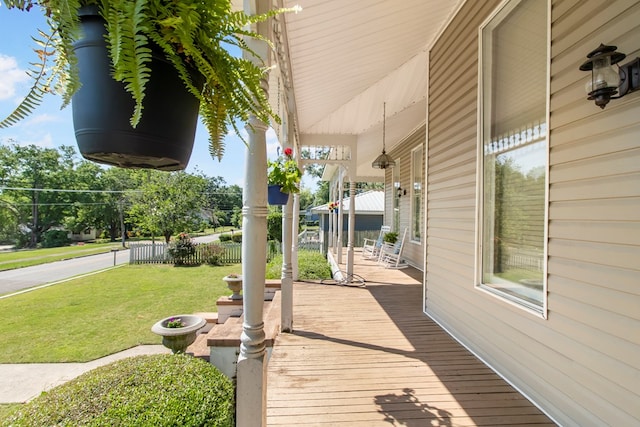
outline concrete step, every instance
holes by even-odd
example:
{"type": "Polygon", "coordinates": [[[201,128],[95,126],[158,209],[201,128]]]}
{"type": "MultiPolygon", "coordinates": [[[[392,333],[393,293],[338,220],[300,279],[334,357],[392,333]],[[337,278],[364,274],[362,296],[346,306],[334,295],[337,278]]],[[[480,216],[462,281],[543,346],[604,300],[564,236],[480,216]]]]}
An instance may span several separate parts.
{"type": "Polygon", "coordinates": [[[194,343],[187,348],[186,353],[198,358],[205,360],[209,363],[210,357],[210,349],[207,344],[207,332],[198,334],[194,343]]]}

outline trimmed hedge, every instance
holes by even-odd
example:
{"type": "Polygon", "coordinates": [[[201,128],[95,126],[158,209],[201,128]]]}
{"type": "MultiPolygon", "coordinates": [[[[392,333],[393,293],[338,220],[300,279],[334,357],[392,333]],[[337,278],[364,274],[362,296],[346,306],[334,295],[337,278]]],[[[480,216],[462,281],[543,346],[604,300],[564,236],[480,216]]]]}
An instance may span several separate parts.
{"type": "Polygon", "coordinates": [[[240,232],[236,232],[232,234],[224,233],[226,234],[220,234],[219,237],[219,241],[222,242],[229,242],[231,241],[235,243],[242,243],[242,233],[240,232]]]}
{"type": "Polygon", "coordinates": [[[12,414],[5,420],[0,420],[0,424],[15,426],[226,426],[234,426],[234,387],[230,380],[208,362],[190,356],[162,354],[149,356],[140,356],[124,359],[88,372],[69,382],[44,393],[12,414]]]}

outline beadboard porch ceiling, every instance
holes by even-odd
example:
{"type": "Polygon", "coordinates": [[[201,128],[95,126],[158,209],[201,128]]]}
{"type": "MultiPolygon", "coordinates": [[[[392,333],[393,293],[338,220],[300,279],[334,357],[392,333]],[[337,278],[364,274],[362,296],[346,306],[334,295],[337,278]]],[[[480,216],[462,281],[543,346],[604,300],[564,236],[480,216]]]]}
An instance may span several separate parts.
{"type": "Polygon", "coordinates": [[[290,73],[297,131],[304,147],[308,135],[313,135],[316,142],[318,135],[357,135],[358,176],[376,175],[370,164],[382,149],[382,132],[383,102],[386,102],[386,149],[390,149],[425,121],[426,99],[428,72],[428,50],[458,7],[461,0],[283,0],[285,7],[302,6],[302,12],[284,14],[290,73]]]}

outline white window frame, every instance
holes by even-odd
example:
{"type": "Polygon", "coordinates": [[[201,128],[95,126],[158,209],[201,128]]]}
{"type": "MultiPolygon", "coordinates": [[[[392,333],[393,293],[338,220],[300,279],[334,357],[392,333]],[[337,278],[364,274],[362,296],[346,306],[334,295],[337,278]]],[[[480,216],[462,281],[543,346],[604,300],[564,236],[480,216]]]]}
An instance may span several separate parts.
{"type": "Polygon", "coordinates": [[[423,215],[424,189],[423,180],[424,152],[423,145],[421,144],[411,150],[411,155],[410,198],[410,242],[420,244],[424,234],[423,226],[421,219],[423,215]],[[419,154],[419,169],[420,201],[418,201],[419,217],[415,218],[416,202],[415,182],[416,170],[416,154],[419,154]],[[418,225],[420,236],[415,236],[415,227],[416,221],[418,225]]]}
{"type": "Polygon", "coordinates": [[[545,319],[548,317],[548,279],[548,234],[549,212],[549,171],[550,167],[549,150],[549,132],[548,128],[550,111],[550,105],[551,39],[551,1],[547,0],[547,48],[546,56],[547,62],[546,89],[546,122],[547,126],[546,139],[546,169],[544,229],[543,272],[542,306],[535,305],[513,295],[500,291],[494,287],[483,284],[482,257],[484,199],[483,195],[484,169],[484,94],[483,79],[484,60],[483,49],[483,29],[496,24],[492,21],[500,14],[506,14],[525,0],[505,0],[496,9],[482,24],[478,30],[478,92],[477,141],[476,196],[477,201],[476,206],[476,240],[474,284],[476,289],[493,296],[509,304],[545,319]]]}
{"type": "MultiPolygon", "coordinates": [[[[401,188],[400,175],[400,168],[397,164],[392,170],[393,191],[392,218],[392,230],[399,233],[400,227],[400,208],[401,204],[400,201],[400,197],[398,194],[398,189],[401,188]]],[[[397,161],[399,162],[399,158],[397,161]]]]}

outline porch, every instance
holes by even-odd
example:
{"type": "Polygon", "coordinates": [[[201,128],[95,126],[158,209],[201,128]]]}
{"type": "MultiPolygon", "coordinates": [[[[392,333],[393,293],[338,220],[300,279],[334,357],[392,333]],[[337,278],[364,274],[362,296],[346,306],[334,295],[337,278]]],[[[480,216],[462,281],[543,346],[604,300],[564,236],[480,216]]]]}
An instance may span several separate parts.
{"type": "Polygon", "coordinates": [[[354,272],[367,280],[364,287],[304,283],[294,283],[294,333],[279,335],[268,366],[267,421],[269,426],[304,425],[377,426],[401,425],[406,426],[466,426],[487,425],[532,426],[555,425],[544,414],[422,313],[422,272],[412,268],[397,270],[384,269],[371,261],[363,260],[358,250],[355,255],[354,272]]]}

